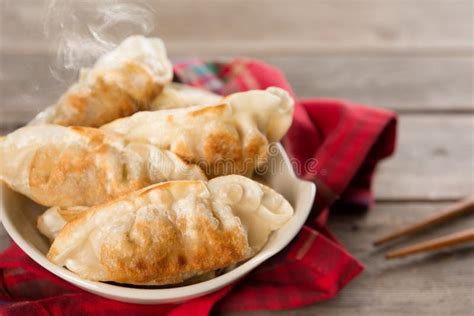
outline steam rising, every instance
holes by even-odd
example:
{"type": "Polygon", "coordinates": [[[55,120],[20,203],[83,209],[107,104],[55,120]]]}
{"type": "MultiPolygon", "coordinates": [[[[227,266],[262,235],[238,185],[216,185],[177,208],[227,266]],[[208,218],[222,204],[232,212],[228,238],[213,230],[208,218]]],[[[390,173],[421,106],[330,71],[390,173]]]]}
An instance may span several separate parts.
{"type": "Polygon", "coordinates": [[[55,61],[51,63],[50,68],[52,75],[58,80],[71,82],[75,80],[80,69],[84,67],[90,67],[100,55],[114,48],[125,38],[134,34],[148,35],[154,30],[154,13],[152,9],[139,1],[109,0],[49,0],[44,17],[44,30],[46,37],[56,45],[57,49],[55,61]]]}

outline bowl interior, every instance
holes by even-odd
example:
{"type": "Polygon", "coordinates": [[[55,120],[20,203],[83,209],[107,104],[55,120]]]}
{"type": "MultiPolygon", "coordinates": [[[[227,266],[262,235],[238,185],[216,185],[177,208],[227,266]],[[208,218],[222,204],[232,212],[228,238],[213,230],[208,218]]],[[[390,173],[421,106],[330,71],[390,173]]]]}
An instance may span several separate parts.
{"type": "Polygon", "coordinates": [[[290,242],[302,227],[311,209],[316,189],[314,184],[306,181],[299,180],[294,174],[289,160],[281,144],[273,144],[271,150],[272,154],[267,169],[261,176],[262,181],[283,195],[291,204],[294,208],[296,214],[280,229],[272,234],[264,248],[256,255],[229,272],[210,280],[195,284],[180,287],[161,289],[139,289],[84,280],[64,268],[56,266],[47,260],[45,256],[51,243],[36,229],[36,221],[38,217],[46,208],[13,191],[4,185],[2,187],[0,209],[1,220],[7,231],[12,238],[34,261],[61,278],[87,291],[112,299],[128,302],[146,304],[151,304],[180,301],[203,295],[216,290],[243,276],[261,263],[281,250],[290,242]]]}

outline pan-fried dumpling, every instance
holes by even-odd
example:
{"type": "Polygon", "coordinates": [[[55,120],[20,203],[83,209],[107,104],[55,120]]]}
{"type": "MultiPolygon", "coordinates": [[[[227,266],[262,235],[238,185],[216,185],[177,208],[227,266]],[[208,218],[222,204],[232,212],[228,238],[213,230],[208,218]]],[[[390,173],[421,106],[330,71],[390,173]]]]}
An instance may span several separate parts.
{"type": "Polygon", "coordinates": [[[265,90],[255,90],[233,94],[223,99],[222,103],[214,105],[148,112],[139,112],[130,117],[120,119],[105,125],[101,129],[117,133],[131,141],[153,144],[161,148],[170,150],[187,161],[199,165],[209,177],[231,174],[251,175],[255,168],[265,163],[267,159],[269,143],[279,141],[285,134],[291,125],[294,102],[287,92],[278,88],[272,87],[265,90]]]}
{"type": "Polygon", "coordinates": [[[38,217],[37,223],[37,227],[40,232],[47,237],[52,241],[67,223],[77,218],[87,210],[89,209],[89,207],[79,206],[74,207],[65,208],[57,207],[52,207],[45,211],[42,215],[38,217]]]}
{"type": "Polygon", "coordinates": [[[234,264],[251,257],[263,247],[271,232],[283,226],[293,216],[293,208],[282,196],[270,188],[242,176],[233,175],[213,179],[207,183],[202,181],[174,181],[152,185],[106,204],[93,207],[64,227],[54,241],[47,256],[49,260],[58,265],[66,267],[84,279],[146,285],[175,284],[195,276],[234,264]]]}
{"type": "Polygon", "coordinates": [[[172,83],[166,86],[165,86],[162,92],[150,105],[149,110],[151,111],[194,106],[199,105],[215,104],[221,101],[223,97],[206,90],[196,88],[188,85],[176,83],[172,83]]]}
{"type": "Polygon", "coordinates": [[[40,204],[47,206],[90,206],[105,202],[120,195],[161,181],[185,179],[206,179],[199,166],[187,164],[173,153],[149,144],[127,142],[117,135],[93,128],[83,127],[66,127],[48,124],[21,128],[0,140],[0,178],[14,190],[23,194],[40,204]]]}
{"type": "Polygon", "coordinates": [[[84,69],[81,73],[79,82],[73,85],[59,100],[55,105],[40,113],[30,124],[39,124],[50,123],[68,126],[84,126],[97,127],[118,118],[130,115],[140,110],[148,109],[150,104],[161,92],[165,84],[169,83],[172,78],[172,66],[167,57],[165,47],[160,38],[146,38],[142,36],[131,36],[123,41],[118,47],[100,57],[91,69],[84,69]]]}

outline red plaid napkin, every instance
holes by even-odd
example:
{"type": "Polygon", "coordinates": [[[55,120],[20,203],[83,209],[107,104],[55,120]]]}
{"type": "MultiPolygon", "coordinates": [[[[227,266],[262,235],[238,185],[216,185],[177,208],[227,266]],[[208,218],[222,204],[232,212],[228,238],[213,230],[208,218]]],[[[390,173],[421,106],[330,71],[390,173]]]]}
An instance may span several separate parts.
{"type": "MultiPolygon", "coordinates": [[[[371,178],[378,161],[394,152],[396,117],[392,112],[336,100],[309,99],[297,101],[293,124],[283,143],[290,156],[303,164],[311,159],[310,166],[297,171],[301,177],[316,182],[318,186],[315,210],[300,233],[286,249],[259,267],[242,280],[214,293],[179,304],[147,305],[126,304],[102,298],[85,292],[65,282],[46,271],[30,259],[14,244],[0,256],[0,300],[3,304],[0,308],[0,315],[26,314],[39,315],[82,315],[87,314],[102,315],[135,315],[208,315],[211,310],[223,312],[230,311],[275,310],[294,308],[332,298],[351,280],[363,270],[362,265],[347,252],[324,227],[328,208],[368,208],[373,201],[370,189],[371,178]]],[[[270,86],[277,86],[287,90],[296,98],[285,78],[279,70],[256,60],[238,59],[226,64],[216,63],[204,63],[198,60],[175,64],[175,80],[224,94],[251,89],[263,89],[270,86]]]]}

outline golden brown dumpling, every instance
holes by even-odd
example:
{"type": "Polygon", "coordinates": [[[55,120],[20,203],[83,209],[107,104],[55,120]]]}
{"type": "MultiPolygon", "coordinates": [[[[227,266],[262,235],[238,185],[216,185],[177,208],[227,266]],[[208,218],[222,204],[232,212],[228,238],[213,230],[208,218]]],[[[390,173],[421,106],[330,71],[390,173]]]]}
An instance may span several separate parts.
{"type": "Polygon", "coordinates": [[[279,141],[285,134],[291,125],[294,102],[287,92],[279,88],[272,87],[265,90],[255,90],[233,94],[225,98],[219,104],[150,112],[139,112],[130,117],[119,119],[101,127],[101,129],[119,134],[128,140],[143,143],[152,144],[171,151],[187,161],[199,165],[209,177],[232,174],[251,175],[254,169],[264,164],[267,160],[269,143],[279,141]]]}
{"type": "Polygon", "coordinates": [[[248,178],[234,175],[216,178],[208,182],[198,181],[174,181],[157,184],[129,194],[112,202],[91,208],[78,218],[68,223],[60,232],[54,241],[47,256],[55,264],[66,267],[85,279],[97,281],[111,281],[132,284],[155,285],[179,283],[192,277],[235,264],[256,254],[265,244],[271,232],[281,227],[293,216],[293,208],[282,196],[273,190],[248,178]]]}
{"type": "Polygon", "coordinates": [[[195,179],[206,180],[205,176],[199,167],[185,162],[173,153],[159,148],[157,146],[126,141],[117,135],[93,128],[83,127],[67,127],[46,124],[21,128],[0,140],[0,178],[14,190],[23,194],[42,205],[67,207],[76,206],[91,206],[108,201],[122,194],[162,181],[184,179],[195,179]]]}
{"type": "Polygon", "coordinates": [[[140,110],[148,109],[150,104],[161,92],[166,84],[172,80],[172,66],[166,55],[165,47],[160,38],[146,38],[142,36],[131,36],[123,41],[117,48],[100,57],[91,69],[84,69],[81,73],[79,82],[73,85],[59,100],[55,105],[41,112],[29,125],[50,123],[68,126],[84,126],[97,127],[118,118],[130,115],[140,110]]]}
{"type": "Polygon", "coordinates": [[[56,207],[58,206],[47,209],[37,220],[37,227],[40,232],[49,239],[53,241],[54,239],[68,222],[72,221],[77,218],[82,214],[89,209],[89,207],[79,206],[66,208],[56,207]]]}
{"type": "Polygon", "coordinates": [[[201,105],[215,104],[220,102],[223,98],[223,97],[208,91],[183,84],[177,83],[170,83],[169,85],[165,86],[162,92],[150,105],[149,110],[152,111],[168,109],[179,108],[201,105]]]}

